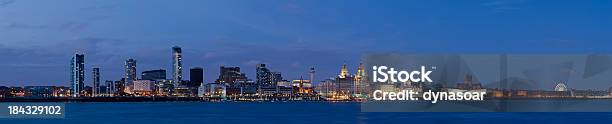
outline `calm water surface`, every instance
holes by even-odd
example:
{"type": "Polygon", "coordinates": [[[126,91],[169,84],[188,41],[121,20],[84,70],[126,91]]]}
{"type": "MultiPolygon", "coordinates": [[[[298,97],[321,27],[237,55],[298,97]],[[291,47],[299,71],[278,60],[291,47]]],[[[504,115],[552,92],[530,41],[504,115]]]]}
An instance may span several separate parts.
{"type": "Polygon", "coordinates": [[[364,113],[360,112],[360,103],[354,103],[301,102],[289,102],[259,103],[255,102],[243,103],[230,102],[220,103],[188,102],[147,102],[143,103],[66,103],[66,117],[62,119],[0,119],[0,124],[10,123],[15,124],[27,123],[48,124],[81,123],[87,124],[108,123],[156,123],[175,124],[198,123],[202,124],[219,123],[303,123],[308,124],[317,123],[321,124],[326,123],[379,123],[386,124],[409,123],[487,123],[495,124],[502,123],[538,123],[542,124],[551,123],[583,123],[587,122],[600,123],[612,123],[612,113],[442,113],[438,112],[420,113],[364,113]]]}

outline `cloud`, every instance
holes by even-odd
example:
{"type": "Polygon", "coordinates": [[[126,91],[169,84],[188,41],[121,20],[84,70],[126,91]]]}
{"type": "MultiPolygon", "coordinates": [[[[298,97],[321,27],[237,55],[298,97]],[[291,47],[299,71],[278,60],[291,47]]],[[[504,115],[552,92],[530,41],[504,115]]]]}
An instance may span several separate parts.
{"type": "Polygon", "coordinates": [[[58,65],[52,64],[44,63],[46,64],[38,63],[14,63],[12,64],[8,64],[6,65],[10,67],[23,68],[33,68],[50,67],[55,67],[58,65]]]}
{"type": "Polygon", "coordinates": [[[84,31],[85,30],[95,21],[103,20],[109,18],[108,16],[94,16],[89,18],[88,17],[87,21],[68,21],[63,23],[57,24],[44,24],[46,25],[40,24],[30,24],[26,23],[14,22],[7,23],[3,25],[0,25],[1,26],[7,29],[25,29],[32,30],[51,29],[63,31],[76,32],[84,31]]]}
{"type": "Polygon", "coordinates": [[[13,4],[17,1],[15,0],[0,0],[0,7],[4,7],[8,5],[13,4]]]}
{"type": "Polygon", "coordinates": [[[498,13],[503,13],[510,12],[516,10],[520,10],[522,5],[525,5],[523,4],[527,1],[521,0],[497,0],[493,1],[489,1],[484,3],[482,3],[482,5],[491,9],[492,9],[493,12],[498,13]]]}
{"type": "Polygon", "coordinates": [[[6,71],[13,69],[25,69],[29,68],[50,67],[60,67],[59,61],[55,61],[56,58],[60,58],[61,55],[54,52],[51,52],[45,49],[39,49],[38,47],[26,48],[19,48],[3,46],[0,46],[0,60],[12,60],[10,61],[0,61],[0,65],[7,68],[2,69],[6,71]]]}
{"type": "Polygon", "coordinates": [[[508,2],[508,1],[503,0],[500,0],[496,1],[491,1],[483,3],[482,5],[487,6],[502,6],[509,3],[508,2]]]}
{"type": "Polygon", "coordinates": [[[43,25],[36,25],[21,23],[16,22],[13,22],[6,24],[2,27],[4,27],[8,29],[45,29],[49,28],[49,26],[43,25]]]}
{"type": "MultiPolygon", "coordinates": [[[[50,85],[48,82],[64,82],[68,80],[69,60],[76,50],[83,51],[86,56],[86,70],[94,66],[102,67],[106,77],[112,77],[111,81],[121,76],[122,69],[122,65],[126,55],[132,55],[126,45],[125,40],[101,37],[75,37],[77,38],[59,41],[53,41],[59,43],[42,46],[29,46],[23,47],[0,45],[0,60],[11,60],[9,61],[0,61],[0,74],[7,78],[0,79],[0,82],[10,82],[14,84],[23,85],[18,82],[34,82],[27,85],[50,85]],[[35,74],[34,78],[30,77],[35,74]]],[[[67,85],[62,83],[56,85],[67,85]]]]}
{"type": "Polygon", "coordinates": [[[248,66],[252,66],[263,63],[262,61],[258,60],[250,60],[244,63],[244,64],[248,66]]]}
{"type": "Polygon", "coordinates": [[[78,49],[76,48],[88,50],[87,52],[102,52],[99,50],[105,50],[103,49],[109,50],[113,50],[114,47],[119,47],[121,46],[116,46],[120,43],[125,42],[124,40],[110,38],[98,37],[77,37],[70,39],[62,43],[59,44],[64,47],[73,48],[78,49]]]}
{"type": "Polygon", "coordinates": [[[51,63],[62,63],[57,60],[63,60],[63,58],[69,58],[71,54],[78,50],[90,55],[102,56],[110,54],[114,54],[114,50],[120,49],[116,48],[122,45],[123,40],[113,39],[108,38],[90,37],[85,37],[81,38],[76,38],[69,40],[62,41],[61,43],[44,46],[13,47],[9,46],[0,46],[0,56],[1,60],[12,60],[10,61],[4,61],[0,62],[1,63],[6,63],[3,65],[16,66],[31,67],[47,65],[51,63]]]}
{"type": "Polygon", "coordinates": [[[70,31],[74,32],[81,31],[85,30],[88,25],[89,25],[88,23],[74,22],[68,22],[61,24],[59,27],[59,29],[63,30],[70,31]]]}

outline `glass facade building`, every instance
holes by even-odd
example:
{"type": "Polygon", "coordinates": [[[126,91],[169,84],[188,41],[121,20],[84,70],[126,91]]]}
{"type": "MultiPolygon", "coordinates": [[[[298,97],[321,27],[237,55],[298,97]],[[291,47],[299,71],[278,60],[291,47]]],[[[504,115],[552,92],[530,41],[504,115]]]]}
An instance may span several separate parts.
{"type": "Polygon", "coordinates": [[[81,92],[84,88],[84,75],[85,77],[84,70],[85,70],[84,67],[85,63],[84,62],[84,54],[76,54],[72,57],[70,69],[71,71],[71,93],[73,97],[79,97],[81,96],[81,92]]]}
{"type": "Polygon", "coordinates": [[[196,84],[198,85],[202,83],[203,83],[203,68],[199,67],[195,67],[190,69],[190,81],[192,84],[196,84]]]}
{"type": "Polygon", "coordinates": [[[141,79],[144,80],[150,80],[154,81],[161,80],[165,80],[166,78],[166,70],[162,69],[157,69],[159,70],[153,70],[143,71],[141,74],[141,79]]]}
{"type": "Polygon", "coordinates": [[[175,45],[172,49],[173,65],[172,72],[173,70],[173,77],[174,85],[177,86],[182,80],[182,50],[180,47],[176,46],[175,45]]]}
{"type": "Polygon", "coordinates": [[[133,59],[127,59],[125,63],[125,78],[126,84],[127,86],[131,86],[133,83],[133,81],[137,80],[136,63],[137,61],[133,59]]]}
{"type": "Polygon", "coordinates": [[[100,72],[99,68],[93,68],[92,71],[93,69],[92,73],[93,77],[92,76],[93,82],[93,94],[91,95],[95,96],[99,95],[101,91],[100,88],[100,72]]]}

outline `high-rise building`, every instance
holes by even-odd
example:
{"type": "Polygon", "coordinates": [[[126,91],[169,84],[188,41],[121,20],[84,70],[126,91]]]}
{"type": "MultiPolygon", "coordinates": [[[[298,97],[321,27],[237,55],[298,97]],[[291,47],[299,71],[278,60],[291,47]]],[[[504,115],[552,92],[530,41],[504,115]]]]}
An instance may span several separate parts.
{"type": "Polygon", "coordinates": [[[336,78],[335,80],[337,84],[337,89],[336,93],[343,95],[349,96],[353,94],[354,92],[354,80],[354,76],[350,75],[348,71],[348,68],[346,64],[344,64],[341,69],[340,73],[336,78]]]}
{"type": "Polygon", "coordinates": [[[116,87],[113,81],[109,80],[106,80],[105,83],[107,84],[105,84],[107,88],[106,87],[106,92],[107,96],[113,96],[116,91],[116,87]]]}
{"type": "Polygon", "coordinates": [[[202,82],[203,84],[203,68],[199,67],[195,67],[190,69],[190,80],[191,84],[197,84],[199,86],[202,82]]]}
{"type": "Polygon", "coordinates": [[[114,92],[116,95],[121,96],[125,94],[125,92],[124,92],[126,88],[125,87],[125,78],[123,78],[119,80],[114,82],[114,88],[115,86],[114,92]]]}
{"type": "Polygon", "coordinates": [[[174,85],[177,86],[182,80],[182,51],[181,47],[175,46],[172,48],[173,64],[173,70],[172,68],[173,73],[173,77],[174,85]]]}
{"type": "Polygon", "coordinates": [[[348,69],[347,65],[345,64],[344,63],[341,69],[340,73],[338,77],[343,78],[348,77],[350,75],[348,69]]]}
{"type": "Polygon", "coordinates": [[[366,94],[368,92],[366,88],[367,86],[367,78],[365,70],[365,65],[364,67],[363,63],[360,63],[357,69],[357,72],[355,76],[354,94],[359,94],[359,96],[362,96],[362,94],[366,94]]]}
{"type": "Polygon", "coordinates": [[[84,63],[84,54],[80,54],[76,53],[72,58],[71,63],[70,69],[71,67],[71,93],[73,97],[79,97],[82,95],[81,92],[84,88],[84,75],[85,77],[84,70],[85,70],[84,63]]]}
{"type": "Polygon", "coordinates": [[[93,77],[92,76],[93,82],[93,92],[92,96],[94,96],[94,97],[100,94],[100,73],[99,68],[93,68],[92,71],[93,69],[92,73],[93,77]]]}
{"type": "Polygon", "coordinates": [[[314,82],[315,82],[314,75],[315,77],[315,68],[313,67],[311,67],[309,72],[310,78],[311,81],[314,82]]]}
{"type": "Polygon", "coordinates": [[[260,86],[268,87],[269,86],[273,86],[272,80],[272,76],[270,71],[266,66],[265,64],[257,64],[256,69],[256,83],[260,86]]]}
{"type": "Polygon", "coordinates": [[[271,80],[274,86],[278,86],[278,83],[283,81],[283,78],[281,72],[271,72],[271,76],[272,78],[271,80]]]}
{"type": "Polygon", "coordinates": [[[141,74],[141,79],[144,80],[153,80],[151,81],[165,80],[166,78],[166,70],[162,69],[157,69],[159,70],[153,70],[143,71],[141,74]]]}
{"type": "Polygon", "coordinates": [[[246,81],[246,79],[247,79],[245,74],[240,72],[240,68],[238,67],[229,67],[221,66],[220,68],[220,72],[219,77],[216,81],[216,83],[225,83],[230,85],[234,85],[235,82],[239,80],[246,81]]]}
{"type": "Polygon", "coordinates": [[[137,74],[136,65],[137,67],[136,63],[137,61],[133,59],[127,59],[125,63],[125,78],[126,84],[127,86],[131,86],[134,80],[137,80],[137,77],[136,72],[137,74]]]}

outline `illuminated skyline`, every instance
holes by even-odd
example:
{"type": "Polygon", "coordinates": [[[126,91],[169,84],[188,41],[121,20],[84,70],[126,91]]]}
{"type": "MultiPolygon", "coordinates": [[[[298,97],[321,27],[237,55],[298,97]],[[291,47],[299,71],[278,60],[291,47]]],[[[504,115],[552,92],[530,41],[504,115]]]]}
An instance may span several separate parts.
{"type": "MultiPolygon", "coordinates": [[[[126,59],[133,58],[139,61],[138,70],[172,69],[168,46],[181,46],[183,50],[183,68],[202,67],[205,71],[205,82],[212,82],[220,65],[242,67],[249,78],[255,78],[256,63],[265,63],[288,78],[308,77],[309,67],[316,67],[318,80],[337,74],[338,66],[346,62],[353,73],[361,54],[372,52],[445,53],[498,53],[502,52],[521,53],[610,53],[610,35],[612,24],[610,3],[605,1],[526,1],[518,0],[448,1],[442,2],[434,1],[365,1],[201,1],[193,0],[168,3],[159,1],[140,2],[136,1],[23,1],[1,2],[0,11],[0,59],[9,61],[0,61],[0,85],[66,85],[70,81],[68,60],[75,51],[83,51],[86,55],[86,73],[93,67],[101,67],[101,80],[116,80],[124,74],[123,64],[126,59]]],[[[91,84],[91,76],[85,76],[85,84],[91,84]]]]}

